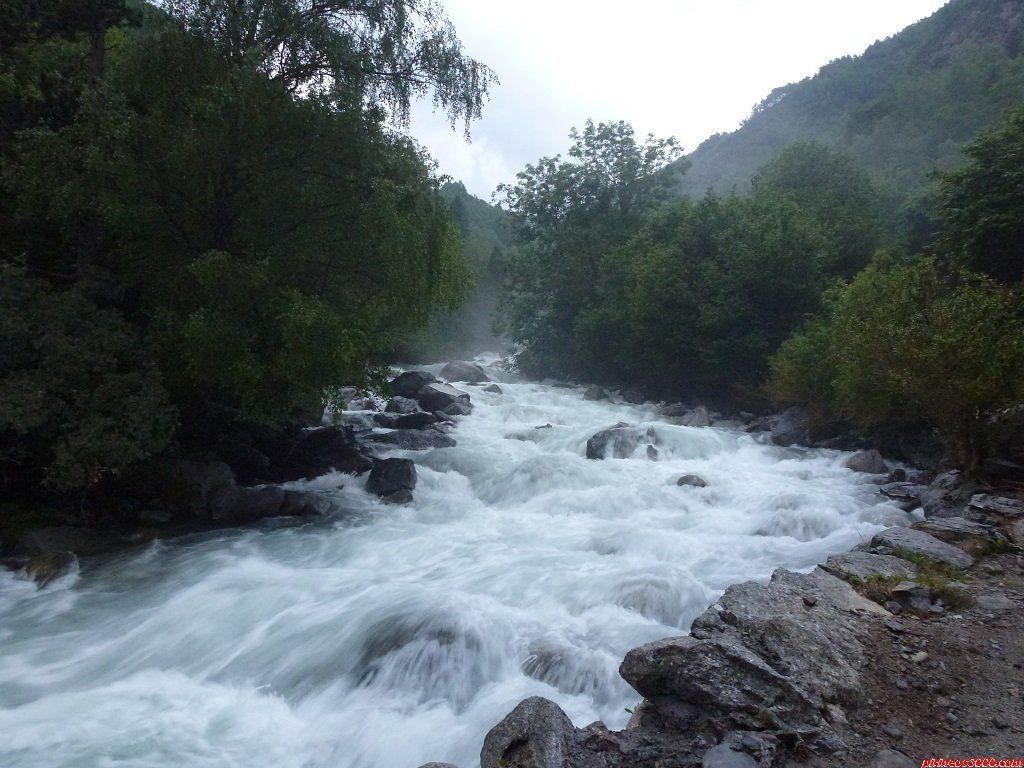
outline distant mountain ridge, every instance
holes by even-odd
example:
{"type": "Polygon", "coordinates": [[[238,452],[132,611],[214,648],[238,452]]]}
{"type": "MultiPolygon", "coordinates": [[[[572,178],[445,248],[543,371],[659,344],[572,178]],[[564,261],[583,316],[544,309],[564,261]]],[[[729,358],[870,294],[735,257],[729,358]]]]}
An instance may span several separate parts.
{"type": "Polygon", "coordinates": [[[736,132],[712,136],[678,164],[677,169],[690,165],[680,184],[682,193],[700,197],[708,188],[724,194],[734,188],[744,192],[758,169],[794,142],[810,140],[845,150],[861,163],[876,181],[905,196],[922,190],[931,172],[959,164],[962,146],[980,130],[996,123],[1008,109],[1024,101],[1024,2],[1020,0],[952,0],[935,14],[868,48],[861,56],[840,58],[823,67],[815,76],[773,90],[736,132]]]}

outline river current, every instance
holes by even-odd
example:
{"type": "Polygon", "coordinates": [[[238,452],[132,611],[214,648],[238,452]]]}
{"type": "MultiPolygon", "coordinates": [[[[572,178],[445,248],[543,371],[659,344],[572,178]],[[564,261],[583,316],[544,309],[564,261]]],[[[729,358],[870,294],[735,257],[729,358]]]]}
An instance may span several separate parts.
{"type": "Polygon", "coordinates": [[[334,518],[296,528],[225,531],[156,543],[142,550],[86,562],[78,572],[42,589],[10,573],[0,574],[0,765],[10,768],[413,768],[431,759],[473,768],[484,734],[523,698],[537,694],[557,701],[578,726],[602,719],[611,728],[623,727],[639,698],[618,676],[617,667],[628,649],[684,630],[732,582],[768,578],[775,568],[808,569],[831,553],[848,550],[903,514],[879,496],[871,477],[844,469],[842,452],[775,447],[761,437],[725,429],[680,427],[665,422],[654,407],[583,401],[582,390],[527,382],[490,367],[502,394],[469,387],[476,410],[458,424],[457,447],[395,454],[416,459],[419,479],[412,504],[389,507],[364,492],[365,479],[335,474],[291,486],[331,495],[341,512],[334,518]],[[587,460],[584,447],[591,434],[619,422],[655,427],[660,443],[656,462],[641,447],[631,459],[587,460]],[[693,472],[708,480],[707,488],[677,487],[676,478],[693,472]]]}

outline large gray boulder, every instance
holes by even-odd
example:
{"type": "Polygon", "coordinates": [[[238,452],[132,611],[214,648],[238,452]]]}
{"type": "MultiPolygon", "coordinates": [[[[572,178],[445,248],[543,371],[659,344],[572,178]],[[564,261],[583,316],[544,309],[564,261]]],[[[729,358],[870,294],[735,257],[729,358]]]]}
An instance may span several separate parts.
{"type": "Polygon", "coordinates": [[[480,383],[489,382],[490,380],[485,371],[479,366],[469,362],[462,361],[447,363],[441,371],[441,377],[449,381],[454,381],[470,383],[480,383]]]}
{"type": "Polygon", "coordinates": [[[619,671],[638,692],[661,708],[688,704],[714,723],[716,732],[737,727],[795,733],[828,731],[823,716],[827,702],[846,701],[855,704],[863,698],[861,671],[867,663],[868,629],[859,614],[889,615],[881,607],[857,594],[846,582],[818,568],[807,575],[778,570],[766,586],[752,581],[730,587],[717,603],[693,623],[690,636],[659,641],[629,652],[619,671]]]}
{"type": "Polygon", "coordinates": [[[844,462],[844,466],[852,471],[869,474],[884,474],[888,472],[888,468],[882,455],[875,449],[859,451],[851,456],[844,462]]]}
{"type": "Polygon", "coordinates": [[[769,426],[772,442],[780,446],[806,445],[810,443],[810,424],[808,415],[804,409],[798,407],[794,407],[772,417],[769,421],[769,426]]]}
{"type": "Polygon", "coordinates": [[[459,403],[466,405],[470,405],[470,395],[447,384],[433,383],[424,386],[418,393],[417,398],[422,409],[429,412],[442,411],[454,404],[459,403]]]}
{"type": "Polygon", "coordinates": [[[436,382],[437,378],[429,372],[416,370],[417,371],[406,371],[391,380],[390,384],[390,388],[393,395],[408,398],[416,398],[419,392],[424,386],[436,382]]]}
{"type": "Polygon", "coordinates": [[[588,440],[586,447],[586,455],[587,459],[626,458],[630,457],[639,445],[643,442],[653,445],[657,443],[657,436],[653,427],[647,428],[636,427],[620,421],[618,424],[597,433],[588,440]]]}
{"type": "Polygon", "coordinates": [[[408,459],[394,458],[390,458],[377,461],[370,473],[366,487],[367,492],[375,494],[387,501],[404,503],[411,500],[413,491],[417,483],[417,474],[414,462],[408,459]]]}
{"type": "Polygon", "coordinates": [[[893,551],[900,551],[958,568],[969,568],[973,563],[973,558],[966,552],[923,531],[902,527],[891,527],[876,534],[871,543],[872,547],[893,551]]]}
{"type": "Polygon", "coordinates": [[[481,753],[480,768],[567,768],[575,730],[567,715],[552,701],[539,697],[532,697],[523,701],[507,716],[487,734],[481,753]]]}

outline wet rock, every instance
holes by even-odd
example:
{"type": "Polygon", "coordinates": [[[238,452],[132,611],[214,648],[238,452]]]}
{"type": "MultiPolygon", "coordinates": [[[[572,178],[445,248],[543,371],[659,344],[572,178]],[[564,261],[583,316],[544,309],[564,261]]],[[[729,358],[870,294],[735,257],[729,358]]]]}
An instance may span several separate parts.
{"type": "Polygon", "coordinates": [[[872,449],[857,452],[847,459],[844,463],[845,467],[854,471],[869,474],[885,474],[888,470],[884,458],[877,450],[872,449]]]}
{"type": "Polygon", "coordinates": [[[440,420],[436,414],[420,411],[399,416],[394,419],[392,428],[399,429],[422,429],[437,423],[440,420]]]}
{"type": "Polygon", "coordinates": [[[284,482],[319,477],[333,470],[349,474],[361,474],[369,470],[373,461],[359,446],[351,429],[339,427],[322,427],[300,431],[286,442],[272,461],[268,479],[273,482],[284,482]]]}
{"type": "Polygon", "coordinates": [[[118,545],[116,538],[100,535],[93,529],[75,526],[52,526],[29,531],[18,538],[17,552],[33,556],[57,556],[58,559],[69,552],[82,556],[101,553],[110,550],[118,545]]]}
{"type": "Polygon", "coordinates": [[[393,395],[402,397],[415,399],[420,391],[429,384],[437,382],[437,378],[431,373],[424,371],[407,371],[392,379],[390,383],[390,388],[393,395]]]}
{"type": "Polygon", "coordinates": [[[903,509],[908,510],[920,505],[920,498],[922,493],[925,489],[921,486],[910,482],[901,482],[891,482],[881,486],[880,493],[890,499],[898,503],[903,509]]]}
{"type": "Polygon", "coordinates": [[[24,567],[25,574],[35,582],[39,587],[43,587],[60,578],[74,571],[78,565],[78,560],[73,552],[49,552],[31,557],[24,567]]]}
{"type": "Polygon", "coordinates": [[[377,461],[370,473],[366,487],[367,492],[375,494],[387,500],[404,503],[411,499],[411,493],[417,483],[417,474],[414,462],[408,459],[394,458],[390,458],[377,461]]]}
{"type": "Polygon", "coordinates": [[[657,461],[659,458],[659,452],[657,448],[653,445],[649,444],[646,449],[647,458],[652,461],[657,461]]]}
{"type": "Polygon", "coordinates": [[[809,418],[805,410],[795,406],[771,418],[768,425],[771,435],[772,442],[778,445],[786,447],[798,444],[807,445],[810,441],[810,435],[809,418]]]}
{"type": "Polygon", "coordinates": [[[377,413],[373,415],[373,421],[376,426],[387,429],[393,429],[397,428],[399,414],[391,413],[377,413]]]}
{"type": "Polygon", "coordinates": [[[898,467],[892,470],[887,477],[887,481],[890,483],[902,483],[907,481],[908,477],[906,470],[898,467]]]}
{"type": "Polygon", "coordinates": [[[723,743],[707,751],[702,760],[702,768],[758,768],[759,762],[745,752],[737,750],[727,743],[723,743]]]}
{"type": "Polygon", "coordinates": [[[541,697],[532,697],[523,701],[507,716],[487,734],[481,753],[480,768],[567,768],[569,755],[575,731],[571,721],[555,703],[541,697]]]}
{"type": "Polygon", "coordinates": [[[875,535],[871,543],[873,547],[903,551],[957,568],[968,568],[975,562],[970,555],[960,548],[947,543],[923,531],[902,527],[891,527],[875,535]]]}
{"type": "Polygon", "coordinates": [[[829,556],[826,562],[822,567],[828,572],[845,580],[856,579],[863,581],[873,577],[888,579],[892,578],[909,579],[915,577],[916,569],[910,563],[900,558],[888,555],[873,554],[869,552],[854,551],[845,554],[829,556]]]}
{"type": "Polygon", "coordinates": [[[490,380],[485,371],[479,366],[475,364],[463,361],[461,362],[452,362],[445,365],[441,372],[441,377],[449,381],[454,381],[470,383],[478,383],[489,382],[490,380]]]}
{"type": "Polygon", "coordinates": [[[390,445],[405,450],[426,450],[434,448],[442,448],[453,447],[457,444],[454,439],[432,428],[424,429],[397,429],[391,432],[371,435],[369,439],[375,443],[390,445]]]}
{"type": "Polygon", "coordinates": [[[975,494],[969,502],[969,509],[974,512],[1006,519],[1013,520],[1024,517],[1024,501],[1019,499],[985,494],[975,494]]]}
{"type": "Polygon", "coordinates": [[[976,522],[959,517],[935,518],[915,523],[913,529],[923,531],[947,543],[955,545],[976,556],[981,555],[1007,543],[1006,538],[993,526],[976,522]]]}
{"type": "Polygon", "coordinates": [[[682,418],[692,411],[693,409],[681,403],[676,403],[660,407],[660,413],[664,418],[673,419],[682,418]]]}
{"type": "Polygon", "coordinates": [[[443,411],[455,403],[470,404],[470,395],[449,385],[437,383],[425,385],[419,392],[417,398],[420,405],[424,411],[443,411]]]}
{"type": "Polygon", "coordinates": [[[222,488],[208,504],[209,517],[216,522],[245,523],[276,517],[312,517],[325,514],[331,509],[328,502],[314,494],[285,490],[277,486],[265,486],[256,488],[233,486],[222,488]]]}
{"type": "Polygon", "coordinates": [[[989,458],[984,461],[982,465],[982,471],[985,476],[993,480],[1008,480],[1016,482],[1024,482],[1024,465],[1009,460],[994,458],[989,458]]]}
{"type": "Polygon", "coordinates": [[[178,509],[186,514],[199,514],[207,511],[213,498],[225,488],[234,488],[236,479],[230,468],[222,462],[203,462],[183,459],[168,462],[160,467],[154,480],[161,506],[178,509]]]}
{"type": "Polygon", "coordinates": [[[449,416],[467,416],[472,413],[473,407],[469,402],[456,402],[444,408],[442,412],[449,416]]]}
{"type": "Polygon", "coordinates": [[[621,394],[622,401],[626,403],[640,405],[646,403],[647,399],[642,392],[636,389],[626,389],[621,394]]]}
{"type": "Polygon", "coordinates": [[[697,428],[703,428],[710,427],[712,422],[711,416],[707,408],[701,405],[681,417],[680,425],[697,428]]]}
{"type": "Polygon", "coordinates": [[[960,471],[950,471],[938,475],[929,486],[921,491],[920,498],[926,517],[964,517],[964,510],[976,487],[975,483],[967,481],[960,471]]]}
{"type": "MultiPolygon", "coordinates": [[[[383,414],[351,413],[345,413],[337,417],[337,426],[350,429],[355,433],[362,433],[370,431],[377,426],[376,418],[383,414]]],[[[264,456],[264,463],[269,467],[269,462],[264,456]]]]}
{"type": "Polygon", "coordinates": [[[609,399],[609,394],[604,388],[594,385],[586,387],[582,398],[586,401],[603,401],[609,399]]]}
{"type": "Polygon", "coordinates": [[[702,488],[707,487],[708,483],[701,476],[693,474],[689,474],[680,477],[676,482],[676,485],[682,487],[691,487],[702,488]]]}
{"type": "Polygon", "coordinates": [[[645,428],[635,427],[621,421],[613,427],[598,432],[588,440],[586,448],[587,459],[624,458],[630,457],[643,440],[654,444],[657,440],[656,434],[653,428],[645,428]]]}
{"type": "Polygon", "coordinates": [[[483,388],[484,392],[495,394],[503,394],[501,387],[496,384],[491,384],[483,388]]]}
{"type": "Polygon", "coordinates": [[[910,758],[901,752],[895,750],[887,749],[877,753],[870,764],[870,768],[917,768],[917,764],[910,758]]]}
{"type": "Polygon", "coordinates": [[[394,396],[387,404],[385,408],[385,412],[399,414],[411,414],[420,411],[419,404],[415,399],[401,396],[394,396]]]}

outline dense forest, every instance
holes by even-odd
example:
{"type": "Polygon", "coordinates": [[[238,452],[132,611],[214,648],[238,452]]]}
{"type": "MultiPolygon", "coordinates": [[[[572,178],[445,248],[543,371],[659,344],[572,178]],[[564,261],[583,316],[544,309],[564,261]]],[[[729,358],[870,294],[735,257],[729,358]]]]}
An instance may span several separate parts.
{"type": "Polygon", "coordinates": [[[379,384],[386,353],[465,295],[470,281],[457,226],[428,157],[402,132],[412,100],[424,97],[468,131],[495,80],[489,68],[468,56],[438,3],[395,0],[367,3],[278,0],[254,4],[220,0],[171,0],[155,5],[116,1],[11,0],[0,15],[0,487],[6,499],[72,496],[101,487],[151,456],[203,444],[223,424],[249,419],[269,423],[303,414],[319,420],[324,398],[341,385],[379,384]]]}
{"type": "MultiPolygon", "coordinates": [[[[521,346],[519,366],[533,376],[560,376],[637,389],[654,398],[687,398],[750,411],[794,404],[808,408],[820,435],[853,431],[898,453],[901,434],[924,434],[948,460],[973,468],[996,449],[1003,417],[1024,399],[1024,108],[1016,107],[961,149],[964,165],[935,175],[919,201],[911,201],[876,181],[877,173],[851,153],[814,142],[796,141],[756,171],[746,193],[675,199],[672,172],[686,166],[672,140],[638,140],[627,123],[603,123],[573,132],[569,158],[543,158],[520,173],[516,184],[504,187],[504,204],[514,217],[515,244],[502,310],[508,332],[521,346]]],[[[953,2],[947,13],[972,5],[953,2]]]]}

